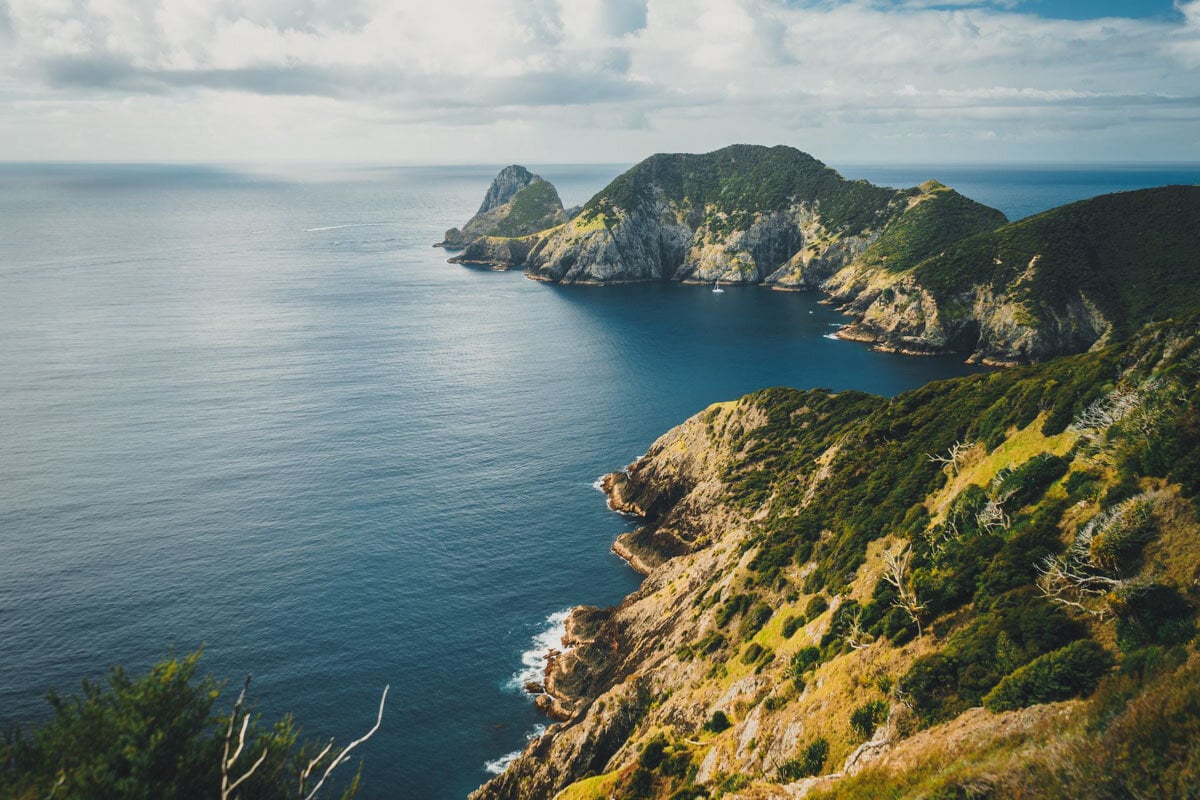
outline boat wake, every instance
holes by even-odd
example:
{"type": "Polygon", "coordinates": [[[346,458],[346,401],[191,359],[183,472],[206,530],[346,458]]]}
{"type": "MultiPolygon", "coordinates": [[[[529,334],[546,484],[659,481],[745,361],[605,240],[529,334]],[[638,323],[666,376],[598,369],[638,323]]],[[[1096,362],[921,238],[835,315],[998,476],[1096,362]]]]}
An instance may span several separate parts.
{"type": "Polygon", "coordinates": [[[383,222],[370,222],[368,223],[356,223],[342,224],[309,228],[304,229],[304,232],[318,232],[357,227],[377,226],[387,224],[383,222]]]}

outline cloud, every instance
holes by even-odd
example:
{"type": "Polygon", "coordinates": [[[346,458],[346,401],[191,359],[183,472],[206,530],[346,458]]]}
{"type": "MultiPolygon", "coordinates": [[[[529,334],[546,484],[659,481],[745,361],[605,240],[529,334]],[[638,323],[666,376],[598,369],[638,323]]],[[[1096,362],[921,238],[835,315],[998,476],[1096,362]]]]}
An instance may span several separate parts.
{"type": "MultiPolygon", "coordinates": [[[[496,126],[498,148],[512,139],[566,154],[584,131],[622,161],[651,149],[681,149],[672,136],[695,142],[718,136],[770,141],[803,130],[823,137],[847,153],[868,151],[884,138],[938,141],[929,154],[944,153],[947,131],[977,143],[972,127],[986,121],[999,141],[1041,147],[1066,124],[1080,130],[1117,131],[1108,146],[1155,148],[1200,134],[1192,125],[1200,67],[1200,0],[1178,2],[1178,18],[1053,20],[1026,13],[1029,4],[1006,0],[441,0],[434,4],[380,0],[0,0],[0,95],[11,111],[0,111],[0,147],[28,137],[37,120],[16,118],[18,103],[85,115],[133,152],[141,145],[127,122],[129,97],[154,99],[137,107],[164,120],[204,113],[229,125],[223,109],[238,108],[247,152],[274,149],[265,136],[278,136],[274,119],[291,119],[308,137],[334,135],[329,119],[302,121],[316,109],[365,126],[351,130],[347,142],[410,135],[435,154],[476,140],[482,127],[496,126]]],[[[46,121],[40,146],[51,147],[67,129],[46,121]]],[[[329,144],[357,155],[370,151],[360,144],[329,144]]],[[[313,146],[295,131],[288,147],[313,146]]]]}

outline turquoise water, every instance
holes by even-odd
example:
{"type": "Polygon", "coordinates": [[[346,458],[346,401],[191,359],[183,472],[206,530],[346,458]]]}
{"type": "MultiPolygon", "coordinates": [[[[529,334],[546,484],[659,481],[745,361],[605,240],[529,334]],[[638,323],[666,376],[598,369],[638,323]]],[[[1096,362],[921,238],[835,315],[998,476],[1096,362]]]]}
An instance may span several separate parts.
{"type": "MultiPolygon", "coordinates": [[[[553,287],[501,273],[452,266],[429,244],[472,213],[496,168],[342,170],[283,176],[207,168],[0,165],[0,723],[44,718],[46,689],[69,690],[115,663],[141,670],[167,653],[205,646],[204,668],[234,682],[253,671],[253,693],[266,716],[293,711],[311,736],[349,738],[369,727],[382,685],[394,686],[383,729],[365,750],[365,798],[461,798],[542,722],[517,684],[562,610],[576,603],[611,604],[636,587],[638,579],[607,548],[627,523],[607,510],[592,484],[600,474],[628,463],[664,431],[710,403],[768,385],[851,387],[890,394],[967,370],[953,360],[887,356],[825,337],[841,318],[809,296],[733,287],[716,296],[704,286],[553,287]]],[[[1126,184],[1127,171],[1088,172],[1086,182],[969,169],[960,176],[1013,216],[1126,184]]],[[[619,170],[603,167],[543,167],[569,204],[582,202],[619,170]]],[[[897,171],[846,173],[911,184],[931,174],[897,171]]],[[[1168,182],[1200,180],[1198,171],[1175,170],[1168,182]]]]}

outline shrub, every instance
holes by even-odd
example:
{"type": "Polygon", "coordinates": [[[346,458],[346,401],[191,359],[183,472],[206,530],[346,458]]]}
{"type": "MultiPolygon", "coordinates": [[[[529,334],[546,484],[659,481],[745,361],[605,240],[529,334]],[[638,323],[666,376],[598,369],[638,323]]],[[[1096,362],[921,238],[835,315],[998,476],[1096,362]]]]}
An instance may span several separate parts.
{"type": "Polygon", "coordinates": [[[797,651],[793,656],[790,666],[790,672],[794,677],[798,677],[819,663],[821,659],[821,652],[819,648],[815,646],[806,646],[797,651]]]}
{"type": "MultiPolygon", "coordinates": [[[[0,741],[0,797],[125,798],[194,798],[211,796],[203,787],[219,787],[223,739],[229,717],[212,714],[220,692],[213,678],[197,678],[198,652],[182,658],[169,658],[153,666],[146,675],[133,677],[119,667],[112,669],[105,684],[84,681],[82,695],[66,698],[51,694],[48,698],[54,712],[50,720],[27,736],[16,728],[0,741]]],[[[301,742],[289,717],[268,728],[251,715],[245,734],[245,750],[233,771],[239,776],[260,756],[265,761],[242,786],[241,796],[265,800],[295,798],[304,766],[322,746],[301,742]]],[[[333,747],[315,768],[320,774],[342,751],[333,747]]],[[[343,797],[352,797],[356,791],[357,779],[351,779],[343,797]]]]}
{"type": "Polygon", "coordinates": [[[821,595],[816,595],[809,600],[806,606],[804,615],[806,622],[810,622],[828,609],[829,605],[825,597],[821,595]]]}
{"type": "Polygon", "coordinates": [[[708,722],[705,723],[704,729],[715,733],[719,733],[730,728],[732,724],[724,711],[716,710],[712,715],[708,722]]]}
{"type": "Polygon", "coordinates": [[[1069,467],[1069,461],[1065,458],[1048,453],[1044,453],[1031,459],[1006,475],[999,483],[996,489],[997,495],[1001,497],[1007,496],[1006,506],[1014,510],[1034,502],[1039,499],[1053,482],[1065,475],[1069,467]]]}
{"type": "Polygon", "coordinates": [[[691,766],[692,760],[692,754],[687,750],[678,750],[667,757],[661,764],[660,771],[663,775],[681,779],[685,777],[691,766]]]}
{"type": "Polygon", "coordinates": [[[739,628],[739,635],[742,640],[748,639],[760,630],[773,615],[773,609],[764,602],[758,602],[749,610],[743,619],[739,628]]]}
{"type": "Polygon", "coordinates": [[[829,742],[822,737],[813,741],[807,748],[799,760],[799,777],[805,777],[819,775],[823,769],[829,752],[829,742]]]}
{"type": "Polygon", "coordinates": [[[1195,623],[1192,618],[1193,610],[1189,603],[1173,588],[1159,583],[1131,588],[1119,593],[1114,603],[1119,614],[1117,624],[1117,643],[1123,652],[1153,644],[1170,645],[1186,643],[1195,635],[1195,623]]]}
{"type": "Polygon", "coordinates": [[[994,712],[1006,711],[1040,703],[1052,702],[1090,693],[1094,690],[1101,676],[1111,668],[1113,661],[1111,654],[1092,640],[1086,638],[1041,656],[1002,679],[983,699],[984,706],[994,712]]]}
{"type": "Polygon", "coordinates": [[[783,622],[781,632],[784,638],[791,638],[804,624],[804,618],[790,614],[783,622]]]}
{"type": "Polygon", "coordinates": [[[749,610],[753,603],[753,599],[750,595],[744,594],[739,594],[729,598],[717,613],[716,618],[717,625],[721,627],[725,626],[735,617],[749,610]]]}
{"type": "Polygon", "coordinates": [[[753,663],[763,654],[764,650],[758,643],[754,642],[749,645],[741,657],[742,663],[747,664],[753,663]]]}
{"type": "Polygon", "coordinates": [[[851,727],[860,740],[868,740],[873,736],[878,725],[885,721],[888,713],[888,704],[881,700],[874,700],[861,705],[852,712],[850,719],[851,727]]]}
{"type": "Polygon", "coordinates": [[[666,757],[666,749],[668,745],[668,741],[664,735],[660,733],[653,736],[646,744],[638,760],[639,766],[643,767],[648,770],[656,770],[666,757]]]}

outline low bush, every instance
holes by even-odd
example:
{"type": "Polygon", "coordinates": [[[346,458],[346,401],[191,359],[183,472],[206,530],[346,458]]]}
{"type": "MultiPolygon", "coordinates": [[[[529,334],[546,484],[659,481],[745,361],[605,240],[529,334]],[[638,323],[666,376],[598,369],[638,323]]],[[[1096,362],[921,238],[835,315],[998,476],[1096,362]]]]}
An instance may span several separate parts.
{"type": "Polygon", "coordinates": [[[983,698],[984,706],[994,712],[1006,711],[1040,703],[1053,702],[1091,693],[1100,679],[1113,665],[1113,656],[1092,640],[1086,638],[1039,657],[1005,677],[983,698]]]}
{"type": "Polygon", "coordinates": [[[871,739],[877,727],[886,720],[888,712],[888,704],[881,700],[872,700],[856,708],[852,713],[850,719],[851,728],[859,739],[863,741],[871,739]]]}
{"type": "Polygon", "coordinates": [[[715,733],[719,733],[730,728],[732,724],[725,712],[720,710],[716,710],[705,724],[703,729],[715,733]]]}

